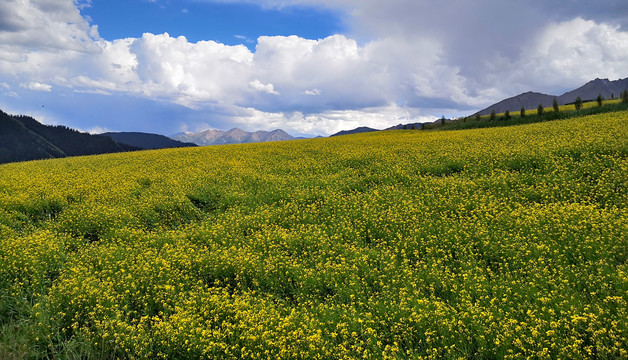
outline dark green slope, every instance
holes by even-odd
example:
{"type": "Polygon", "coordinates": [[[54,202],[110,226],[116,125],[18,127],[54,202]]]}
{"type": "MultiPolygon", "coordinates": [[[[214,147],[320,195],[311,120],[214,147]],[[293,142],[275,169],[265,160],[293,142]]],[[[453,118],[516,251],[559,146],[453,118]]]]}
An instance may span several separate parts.
{"type": "Polygon", "coordinates": [[[0,111],[0,163],[64,157],[69,156],[90,155],[138,150],[136,147],[117,143],[109,137],[84,133],[62,126],[48,126],[40,123],[31,117],[23,116],[12,116],[0,111]]]}
{"type": "Polygon", "coordinates": [[[178,141],[162,135],[156,134],[137,132],[109,132],[101,134],[101,135],[110,137],[115,141],[121,144],[125,144],[137,147],[143,149],[157,149],[168,148],[191,147],[196,147],[196,144],[178,141]]]}
{"type": "Polygon", "coordinates": [[[1,111],[0,112],[0,163],[31,160],[38,159],[57,158],[67,156],[64,152],[36,133],[28,129],[21,122],[1,111]]]}
{"type": "Polygon", "coordinates": [[[138,150],[138,148],[124,144],[119,144],[109,137],[84,133],[78,131],[64,126],[47,126],[28,116],[15,116],[14,118],[23,123],[26,128],[40,135],[49,142],[57,147],[69,156],[89,155],[138,150]]]}

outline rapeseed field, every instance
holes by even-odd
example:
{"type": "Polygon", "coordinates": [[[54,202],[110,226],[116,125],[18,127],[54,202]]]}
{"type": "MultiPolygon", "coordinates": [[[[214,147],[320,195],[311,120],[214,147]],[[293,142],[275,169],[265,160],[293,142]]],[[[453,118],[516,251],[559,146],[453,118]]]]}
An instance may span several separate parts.
{"type": "Polygon", "coordinates": [[[330,138],[273,143],[163,150],[7,164],[0,169],[0,358],[193,359],[628,359],[628,210],[628,112],[624,111],[522,126],[458,131],[391,131],[330,138]]]}

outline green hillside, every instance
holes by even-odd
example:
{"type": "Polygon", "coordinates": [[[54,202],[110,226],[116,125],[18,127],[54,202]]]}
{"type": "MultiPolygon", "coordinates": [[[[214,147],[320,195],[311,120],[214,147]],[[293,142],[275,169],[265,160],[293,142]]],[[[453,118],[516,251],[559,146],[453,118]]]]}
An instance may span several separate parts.
{"type": "Polygon", "coordinates": [[[390,131],[287,142],[133,152],[0,165],[0,358],[181,359],[217,358],[234,359],[613,359],[628,358],[628,264],[628,110],[519,126],[455,131],[390,131]]]}
{"type": "Polygon", "coordinates": [[[23,161],[37,159],[56,158],[66,156],[61,150],[36,133],[29,129],[20,121],[0,111],[0,163],[5,163],[15,161],[23,161]]]}
{"type": "Polygon", "coordinates": [[[109,137],[84,133],[62,126],[51,126],[42,124],[29,116],[15,116],[9,115],[0,110],[0,164],[10,162],[57,158],[72,156],[90,155],[139,150],[139,148],[129,145],[118,143],[109,137]]]}
{"type": "Polygon", "coordinates": [[[494,119],[490,115],[478,116],[479,115],[460,118],[445,123],[444,125],[440,122],[427,125],[424,129],[454,130],[493,127],[499,127],[528,124],[546,121],[569,119],[579,117],[601,114],[611,112],[619,112],[628,110],[628,101],[622,101],[618,99],[612,100],[604,100],[601,106],[595,101],[582,102],[581,109],[576,110],[574,104],[559,106],[557,112],[551,107],[543,108],[541,115],[538,108],[530,109],[525,109],[523,113],[519,110],[513,110],[508,113],[496,113],[494,119]]]}

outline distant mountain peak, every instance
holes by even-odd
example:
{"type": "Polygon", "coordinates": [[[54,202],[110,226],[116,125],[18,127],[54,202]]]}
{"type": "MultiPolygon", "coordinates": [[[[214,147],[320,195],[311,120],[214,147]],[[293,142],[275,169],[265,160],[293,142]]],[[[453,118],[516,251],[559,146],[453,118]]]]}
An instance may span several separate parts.
{"type": "Polygon", "coordinates": [[[348,135],[361,133],[374,132],[379,131],[379,130],[368,127],[363,126],[354,129],[341,131],[334,134],[330,135],[330,137],[345,135],[348,135]]]}
{"type": "Polygon", "coordinates": [[[283,130],[279,129],[268,131],[261,130],[253,132],[248,132],[237,127],[236,127],[226,131],[218,130],[206,130],[202,132],[178,135],[172,138],[176,140],[194,143],[201,146],[211,145],[226,144],[252,143],[263,142],[280,141],[293,140],[294,138],[283,130]]]}
{"type": "Polygon", "coordinates": [[[628,90],[628,78],[611,81],[608,78],[604,79],[597,78],[594,80],[590,81],[584,85],[576,89],[566,93],[557,98],[560,105],[574,102],[577,97],[579,97],[583,100],[590,100],[594,99],[599,95],[605,98],[618,97],[624,90],[628,90]]]}
{"type": "Polygon", "coordinates": [[[578,96],[583,100],[594,100],[599,94],[607,99],[614,97],[618,98],[622,91],[628,90],[628,78],[611,81],[607,78],[603,79],[597,78],[576,89],[565,93],[559,96],[549,95],[530,91],[505,99],[486,108],[476,114],[485,115],[490,114],[493,110],[497,113],[502,113],[507,110],[512,111],[517,111],[523,107],[527,109],[535,109],[539,104],[545,107],[551,106],[555,97],[559,105],[563,105],[573,103],[578,96]]]}

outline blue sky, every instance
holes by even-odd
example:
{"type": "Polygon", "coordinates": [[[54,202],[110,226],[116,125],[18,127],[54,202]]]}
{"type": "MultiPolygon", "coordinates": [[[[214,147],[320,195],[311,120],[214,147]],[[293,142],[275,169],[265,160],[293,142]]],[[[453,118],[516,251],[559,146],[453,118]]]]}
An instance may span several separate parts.
{"type": "Polygon", "coordinates": [[[98,25],[98,30],[101,37],[109,41],[127,37],[140,37],[146,32],[155,34],[168,33],[173,37],[184,36],[191,42],[211,40],[230,45],[243,44],[254,50],[258,36],[287,36],[294,35],[309,39],[320,39],[345,31],[340,11],[300,5],[281,9],[275,8],[264,8],[251,3],[217,3],[181,0],[177,1],[115,0],[93,0],[90,7],[84,8],[81,13],[90,18],[91,22],[98,25]]]}
{"type": "Polygon", "coordinates": [[[183,131],[240,128],[248,131],[282,129],[296,136],[326,135],[361,126],[384,128],[401,123],[432,121],[443,116],[452,117],[471,114],[503,99],[529,90],[558,95],[596,78],[618,79],[628,77],[628,0],[565,0],[558,9],[556,3],[543,0],[451,0],[443,3],[430,0],[108,0],[4,0],[0,14],[0,109],[9,113],[30,115],[47,124],[60,124],[88,132],[119,131],[142,131],[168,135],[183,131]]]}

